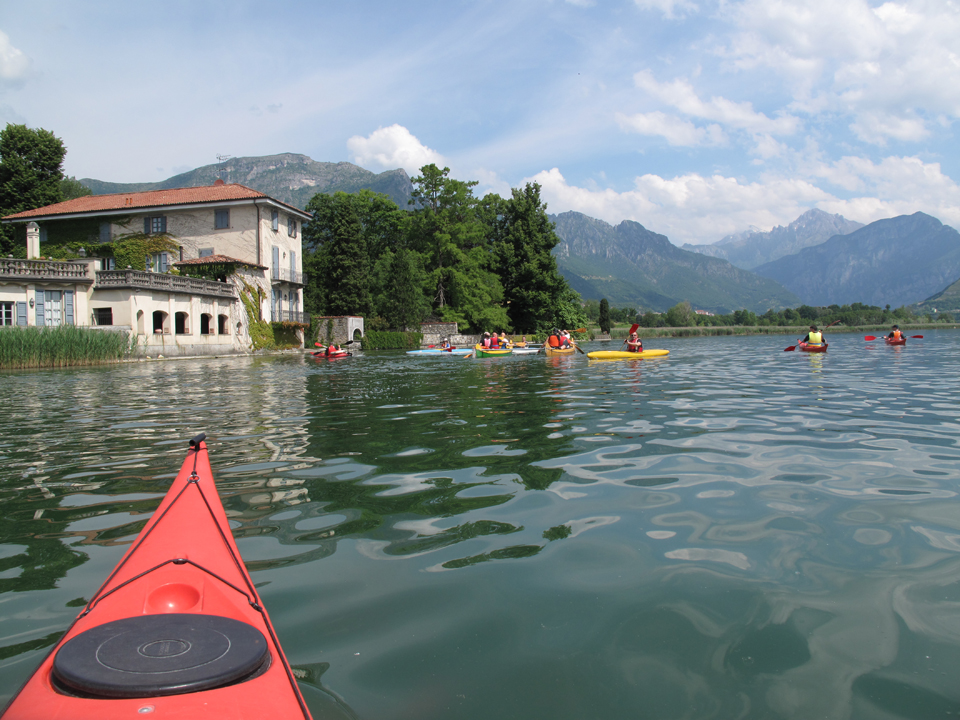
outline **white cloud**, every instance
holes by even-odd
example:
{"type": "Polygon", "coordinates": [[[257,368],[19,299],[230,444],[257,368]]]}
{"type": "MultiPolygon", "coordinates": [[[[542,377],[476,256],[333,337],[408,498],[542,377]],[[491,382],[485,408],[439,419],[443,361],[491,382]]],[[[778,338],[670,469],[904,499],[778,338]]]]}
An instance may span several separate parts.
{"type": "Polygon", "coordinates": [[[651,231],[667,235],[674,244],[713,242],[726,235],[753,225],[767,228],[791,222],[810,207],[833,197],[809,182],[795,179],[774,179],[761,183],[744,184],[734,178],[717,175],[706,177],[694,173],[667,179],[651,173],[635,178],[635,189],[623,192],[606,189],[588,189],[568,184],[558,169],[554,168],[523,181],[538,182],[542,188],[542,195],[553,213],[572,210],[615,224],[627,219],[637,221],[651,231]]]}
{"type": "Polygon", "coordinates": [[[30,67],[30,59],[21,51],[12,45],[9,38],[4,32],[0,31],[0,80],[16,82],[24,79],[30,67]]]}
{"type": "Polygon", "coordinates": [[[688,81],[680,79],[665,83],[658,82],[650,71],[645,70],[635,73],[634,78],[635,86],[661,102],[689,116],[713,121],[729,127],[756,133],[784,135],[794,134],[799,126],[798,118],[788,115],[777,118],[772,118],[754,110],[751,102],[735,102],[722,97],[714,97],[707,101],[702,100],[688,81]]]}
{"type": "Polygon", "coordinates": [[[615,114],[616,120],[622,129],[644,135],[664,137],[671,146],[689,147],[703,145],[724,145],[727,139],[719,125],[711,124],[705,128],[699,127],[688,121],[656,111],[649,113],[642,113],[629,116],[619,113],[615,114]]]}
{"type": "Polygon", "coordinates": [[[708,176],[692,173],[669,178],[648,174],[635,178],[633,190],[618,192],[611,189],[585,188],[569,184],[557,168],[541,172],[523,182],[538,182],[542,188],[542,196],[553,213],[574,210],[616,225],[624,219],[638,221],[651,231],[666,235],[674,244],[715,242],[725,235],[753,226],[765,229],[790,223],[806,210],[815,207],[864,223],[919,211],[925,212],[955,227],[960,227],[960,185],[943,173],[938,163],[926,163],[915,157],[888,157],[877,163],[865,158],[846,157],[836,162],[812,165],[803,169],[808,177],[770,177],[758,182],[745,183],[735,178],[718,175],[708,176]],[[827,182],[859,195],[844,199],[819,186],[818,182],[827,182]]]}
{"type": "Polygon", "coordinates": [[[884,145],[889,138],[905,141],[918,141],[924,139],[930,134],[923,121],[917,118],[899,117],[880,112],[865,112],[860,114],[855,122],[850,125],[851,130],[863,141],[880,145],[884,145]]]}
{"type": "Polygon", "coordinates": [[[355,163],[365,168],[372,166],[387,169],[403,168],[411,176],[417,175],[423,166],[433,163],[443,168],[445,163],[443,156],[423,144],[403,126],[395,124],[385,128],[381,127],[365,138],[361,136],[354,136],[348,139],[347,147],[353,154],[355,163]]]}
{"type": "Polygon", "coordinates": [[[960,15],[953,0],[912,0],[889,2],[874,8],[865,0],[848,0],[839,4],[832,0],[748,0],[722,5],[724,15],[736,28],[728,43],[716,51],[739,70],[771,70],[784,76],[793,86],[795,111],[840,113],[851,117],[851,127],[861,140],[882,145],[887,139],[914,142],[927,137],[926,118],[940,114],[960,119],[960,57],[955,40],[960,32],[960,15]]]}
{"type": "Polygon", "coordinates": [[[877,163],[858,157],[845,157],[835,162],[818,166],[814,171],[818,176],[847,190],[863,193],[860,197],[845,199],[832,199],[818,205],[826,211],[838,213],[861,222],[871,222],[878,219],[923,211],[955,227],[960,227],[960,186],[951,178],[943,173],[939,163],[926,163],[915,157],[888,157],[877,163]]]}
{"type": "Polygon", "coordinates": [[[672,19],[683,17],[690,14],[696,13],[699,9],[696,3],[689,0],[634,0],[636,6],[642,10],[655,10],[661,12],[665,18],[672,19]]]}

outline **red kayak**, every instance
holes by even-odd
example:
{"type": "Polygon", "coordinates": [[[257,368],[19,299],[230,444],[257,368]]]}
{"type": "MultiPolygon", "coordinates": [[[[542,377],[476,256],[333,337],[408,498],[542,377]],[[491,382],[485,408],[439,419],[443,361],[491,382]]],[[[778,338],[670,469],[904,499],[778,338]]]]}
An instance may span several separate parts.
{"type": "Polygon", "coordinates": [[[801,350],[805,352],[812,352],[821,353],[827,351],[828,343],[814,344],[809,344],[804,342],[800,342],[797,347],[801,350]]]}
{"type": "Polygon", "coordinates": [[[885,338],[886,345],[898,346],[902,346],[906,344],[906,338],[901,338],[896,340],[889,338],[885,338]]]}
{"type": "Polygon", "coordinates": [[[41,665],[14,698],[2,716],[7,720],[112,720],[140,718],[221,718],[259,720],[263,718],[311,719],[273,627],[241,559],[213,479],[203,434],[191,440],[188,456],[164,500],[114,570],[41,665]]]}
{"type": "Polygon", "coordinates": [[[340,352],[330,353],[329,355],[324,352],[316,352],[310,354],[317,359],[336,359],[348,357],[352,357],[352,353],[345,351],[338,351],[340,352]]]}

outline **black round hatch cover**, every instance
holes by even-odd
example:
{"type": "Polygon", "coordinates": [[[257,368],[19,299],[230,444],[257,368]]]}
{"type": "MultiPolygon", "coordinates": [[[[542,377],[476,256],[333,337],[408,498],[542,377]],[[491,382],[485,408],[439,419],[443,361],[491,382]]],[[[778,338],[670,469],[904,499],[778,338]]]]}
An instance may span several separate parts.
{"type": "Polygon", "coordinates": [[[269,654],[265,638],[258,629],[246,623],[221,616],[194,614],[160,614],[133,617],[115,621],[87,630],[64,644],[55,656],[53,670],[55,677],[70,689],[99,696],[132,698],[180,694],[218,687],[235,681],[257,670],[269,654]]]}

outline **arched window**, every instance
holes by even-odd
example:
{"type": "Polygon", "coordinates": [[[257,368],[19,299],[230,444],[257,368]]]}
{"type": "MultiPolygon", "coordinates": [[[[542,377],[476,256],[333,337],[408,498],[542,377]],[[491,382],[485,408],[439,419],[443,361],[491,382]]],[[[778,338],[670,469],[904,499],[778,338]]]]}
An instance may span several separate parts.
{"type": "Polygon", "coordinates": [[[158,310],[153,312],[153,334],[160,334],[169,333],[169,328],[167,325],[167,313],[158,310]]]}
{"type": "Polygon", "coordinates": [[[229,330],[228,317],[221,313],[218,317],[218,334],[223,335],[229,334],[229,330]]]}
{"type": "Polygon", "coordinates": [[[175,334],[179,335],[184,334],[189,334],[188,315],[186,312],[177,312],[175,315],[175,334]]]}
{"type": "Polygon", "coordinates": [[[211,324],[212,316],[209,314],[203,313],[200,317],[200,335],[207,335],[212,334],[212,322],[211,324]]]}

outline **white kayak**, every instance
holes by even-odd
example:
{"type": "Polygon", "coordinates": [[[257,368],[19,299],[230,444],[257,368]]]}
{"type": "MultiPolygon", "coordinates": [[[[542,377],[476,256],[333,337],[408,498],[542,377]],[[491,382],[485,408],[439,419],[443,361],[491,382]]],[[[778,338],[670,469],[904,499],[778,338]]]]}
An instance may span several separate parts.
{"type": "Polygon", "coordinates": [[[473,353],[473,348],[456,348],[449,350],[445,350],[438,348],[428,348],[417,350],[407,351],[406,354],[411,355],[440,356],[448,355],[463,356],[473,353]]]}

